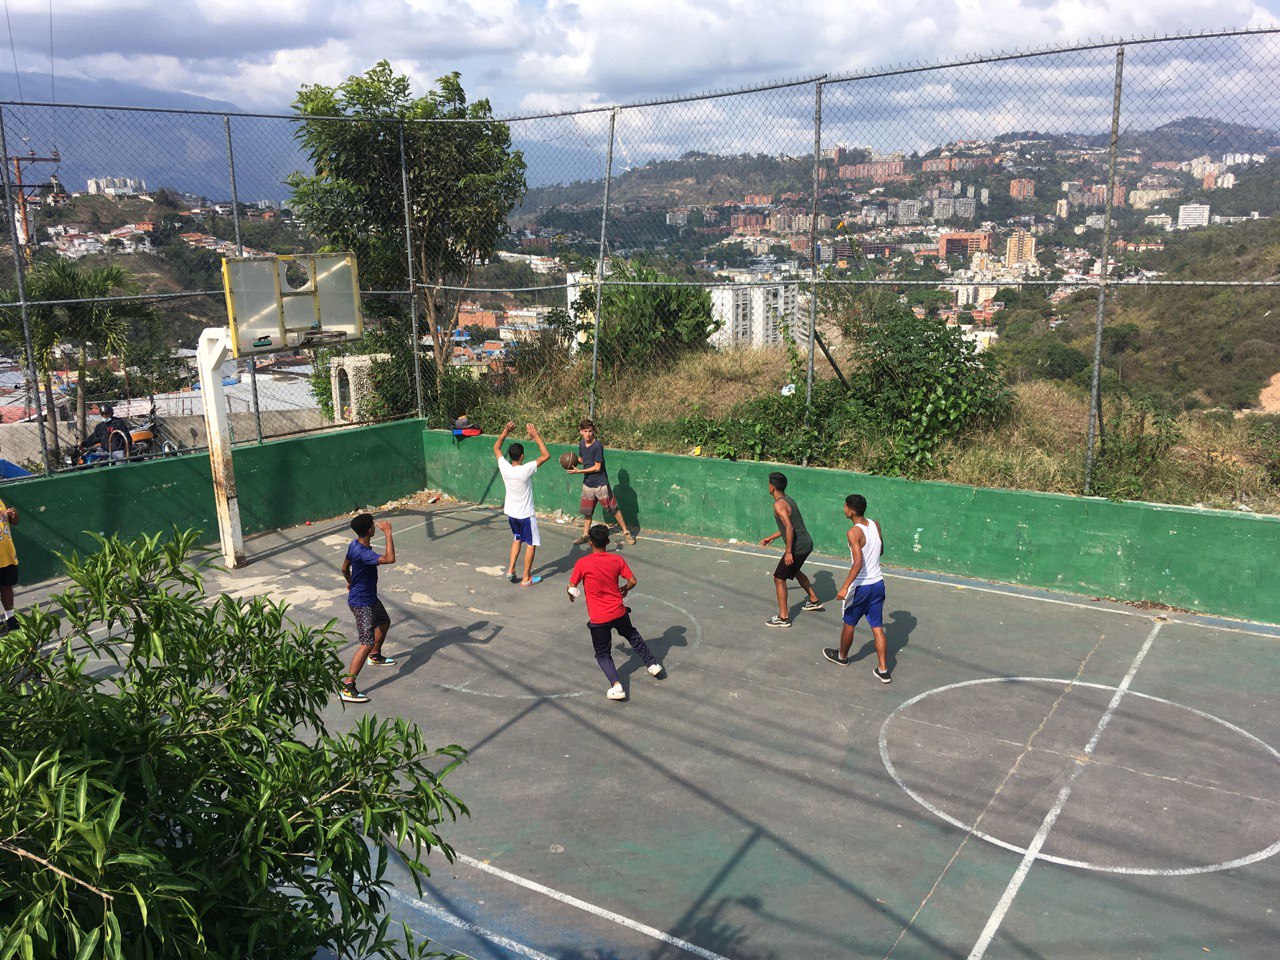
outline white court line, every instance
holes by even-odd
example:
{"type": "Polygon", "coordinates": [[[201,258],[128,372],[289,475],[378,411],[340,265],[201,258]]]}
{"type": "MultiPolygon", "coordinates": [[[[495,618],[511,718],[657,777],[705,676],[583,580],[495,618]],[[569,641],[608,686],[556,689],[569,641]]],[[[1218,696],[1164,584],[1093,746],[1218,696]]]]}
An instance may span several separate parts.
{"type": "MultiPolygon", "coordinates": [[[[879,751],[885,769],[898,786],[918,804],[943,821],[981,840],[1020,855],[1026,852],[1025,848],[977,829],[977,825],[967,823],[947,813],[910,787],[896,769],[888,753],[888,730],[893,721],[914,705],[927,697],[957,689],[979,685],[1009,683],[1040,683],[1115,692],[1115,687],[1081,680],[1047,677],[1011,676],[962,681],[928,690],[904,702],[890,714],[881,728],[879,740],[879,751]]],[[[1128,875],[1169,877],[1194,875],[1231,870],[1270,858],[1280,853],[1280,840],[1265,849],[1227,861],[1199,866],[1174,868],[1152,868],[1106,865],[1040,853],[1039,860],[1050,863],[1086,870],[1128,875]]],[[[1256,744],[1280,763],[1280,751],[1248,731],[1219,717],[1175,701],[1129,689],[1127,695],[1182,710],[1223,727],[1256,744]]]]}
{"type": "Polygon", "coordinates": [[[709,960],[729,960],[723,956],[657,929],[528,879],[506,871],[474,858],[459,853],[455,856],[458,861],[570,906],[604,919],[688,953],[709,960]]]}
{"type": "Polygon", "coordinates": [[[1060,791],[1053,806],[1048,812],[969,955],[969,960],[981,960],[1005,917],[1070,795],[1074,782],[1085,768],[1087,760],[1092,754],[1139,668],[1152,646],[1163,624],[1156,622],[1099,721],[1091,738],[1060,791]]]}
{"type": "MultiPolygon", "coordinates": [[[[1009,597],[1071,607],[1094,612],[1134,617],[1149,620],[1155,615],[1164,616],[1168,622],[1227,632],[1241,633],[1252,636],[1275,636],[1265,628],[1271,624],[1259,624],[1259,629],[1251,629],[1247,626],[1237,627],[1182,619],[1172,612],[1144,611],[1102,606],[1092,603],[1040,596],[1020,591],[1046,588],[1014,586],[1001,587],[951,583],[934,577],[917,576],[885,569],[884,576],[888,579],[897,579],[969,591],[988,593],[1009,597]]],[[[657,534],[645,534],[645,539],[670,545],[691,547],[767,559],[771,555],[759,552],[671,538],[657,534]]],[[[843,570],[848,569],[848,564],[812,559],[806,565],[843,570]]]]}
{"type": "MultiPolygon", "coordinates": [[[[518,955],[533,960],[556,960],[551,957],[519,942],[501,935],[402,893],[392,887],[389,891],[391,898],[401,901],[414,910],[445,922],[518,955]]],[[[425,939],[431,939],[419,931],[412,931],[425,939]]]]}

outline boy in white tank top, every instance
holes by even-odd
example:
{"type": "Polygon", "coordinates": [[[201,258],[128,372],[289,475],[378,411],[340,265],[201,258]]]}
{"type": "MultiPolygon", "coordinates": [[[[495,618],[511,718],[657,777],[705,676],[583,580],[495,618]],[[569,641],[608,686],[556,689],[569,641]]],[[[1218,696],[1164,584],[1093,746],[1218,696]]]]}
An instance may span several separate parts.
{"type": "Polygon", "coordinates": [[[836,598],[843,602],[843,623],[839,648],[823,648],[826,659],[838,665],[849,665],[856,624],[865,616],[872,630],[878,665],[873,671],[878,680],[886,684],[892,681],[887,665],[887,639],[883,628],[884,582],[880,567],[883,539],[879,524],[865,517],[867,503],[863,496],[855,494],[847,497],[844,506],[845,515],[853,523],[847,534],[851,557],[851,568],[836,598]]]}

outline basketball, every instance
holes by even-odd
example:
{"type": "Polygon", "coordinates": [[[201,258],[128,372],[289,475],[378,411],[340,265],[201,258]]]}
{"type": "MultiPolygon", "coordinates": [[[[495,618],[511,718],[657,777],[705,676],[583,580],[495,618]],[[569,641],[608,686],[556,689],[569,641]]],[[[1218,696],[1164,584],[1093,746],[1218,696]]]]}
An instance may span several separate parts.
{"type": "Polygon", "coordinates": [[[563,452],[559,458],[559,462],[563,469],[570,470],[576,466],[577,456],[572,452],[563,452]]]}

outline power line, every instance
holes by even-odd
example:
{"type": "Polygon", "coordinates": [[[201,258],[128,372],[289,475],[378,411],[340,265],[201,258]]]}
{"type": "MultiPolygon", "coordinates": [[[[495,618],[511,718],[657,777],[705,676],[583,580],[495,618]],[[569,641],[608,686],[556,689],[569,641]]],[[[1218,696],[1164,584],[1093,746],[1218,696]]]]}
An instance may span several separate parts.
{"type": "Polygon", "coordinates": [[[13,65],[18,94],[20,101],[26,101],[22,91],[22,87],[16,54],[16,47],[10,14],[9,5],[8,0],[4,0],[5,6],[5,12],[13,61],[13,65]]]}
{"type": "Polygon", "coordinates": [[[56,75],[54,61],[54,30],[53,7],[53,0],[49,0],[48,4],[49,22],[49,47],[51,100],[56,102],[56,75]]]}

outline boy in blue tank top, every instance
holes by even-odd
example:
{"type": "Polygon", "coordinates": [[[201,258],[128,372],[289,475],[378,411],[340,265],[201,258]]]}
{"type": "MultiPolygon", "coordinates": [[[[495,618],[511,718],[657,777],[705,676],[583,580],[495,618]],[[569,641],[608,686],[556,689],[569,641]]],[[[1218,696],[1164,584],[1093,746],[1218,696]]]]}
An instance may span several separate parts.
{"type": "Polygon", "coordinates": [[[844,511],[851,524],[847,537],[851,558],[850,570],[836,597],[843,602],[843,623],[839,648],[823,648],[825,658],[838,665],[849,665],[856,624],[865,616],[872,631],[878,665],[872,672],[884,684],[892,682],[887,663],[887,639],[883,627],[884,581],[880,566],[883,544],[879,522],[865,518],[867,503],[862,495],[852,494],[845,499],[844,511]]]}

